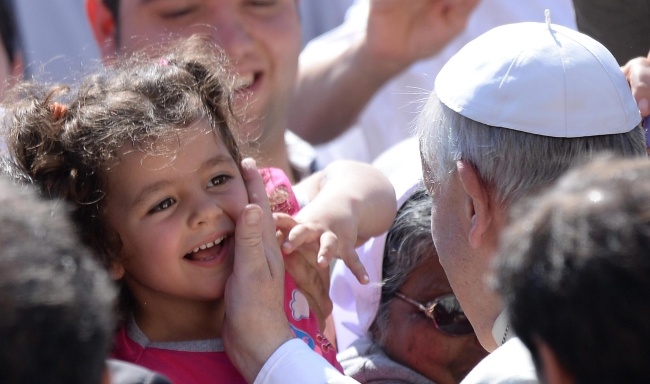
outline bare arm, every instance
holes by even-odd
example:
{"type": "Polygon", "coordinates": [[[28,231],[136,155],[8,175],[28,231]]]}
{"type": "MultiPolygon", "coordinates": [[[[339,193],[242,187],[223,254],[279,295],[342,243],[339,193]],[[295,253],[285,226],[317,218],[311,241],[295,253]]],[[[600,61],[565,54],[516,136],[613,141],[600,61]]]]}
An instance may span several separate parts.
{"type": "Polygon", "coordinates": [[[301,60],[295,95],[289,116],[289,129],[313,144],[324,143],[336,137],[350,126],[375,93],[388,81],[416,61],[430,56],[441,50],[449,41],[463,30],[471,13],[479,0],[370,0],[370,9],[366,32],[347,48],[322,60],[311,61],[301,60]]]}

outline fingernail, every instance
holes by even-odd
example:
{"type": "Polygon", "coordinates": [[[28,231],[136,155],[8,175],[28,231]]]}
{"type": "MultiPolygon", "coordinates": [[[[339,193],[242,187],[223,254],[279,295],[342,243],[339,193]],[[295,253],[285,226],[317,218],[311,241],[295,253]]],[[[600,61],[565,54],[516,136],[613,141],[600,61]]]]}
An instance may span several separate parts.
{"type": "Polygon", "coordinates": [[[288,251],[291,249],[291,243],[289,241],[285,241],[282,245],[282,247],[283,251],[287,252],[288,251]]]}
{"type": "Polygon", "coordinates": [[[261,218],[261,211],[258,209],[249,209],[245,214],[245,221],[247,225],[257,225],[259,222],[261,218]]]}
{"type": "Polygon", "coordinates": [[[647,114],[649,112],[648,109],[650,108],[650,104],[648,100],[644,98],[638,101],[638,105],[639,109],[643,114],[647,114]]]}

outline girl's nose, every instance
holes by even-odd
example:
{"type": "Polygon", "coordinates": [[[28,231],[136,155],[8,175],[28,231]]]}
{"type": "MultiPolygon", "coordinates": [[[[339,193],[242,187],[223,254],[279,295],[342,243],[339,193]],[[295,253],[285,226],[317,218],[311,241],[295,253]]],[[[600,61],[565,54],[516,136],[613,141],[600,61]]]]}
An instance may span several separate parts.
{"type": "Polygon", "coordinates": [[[190,227],[196,227],[214,222],[224,213],[223,211],[215,199],[209,196],[202,196],[197,199],[193,206],[189,221],[190,227]]]}

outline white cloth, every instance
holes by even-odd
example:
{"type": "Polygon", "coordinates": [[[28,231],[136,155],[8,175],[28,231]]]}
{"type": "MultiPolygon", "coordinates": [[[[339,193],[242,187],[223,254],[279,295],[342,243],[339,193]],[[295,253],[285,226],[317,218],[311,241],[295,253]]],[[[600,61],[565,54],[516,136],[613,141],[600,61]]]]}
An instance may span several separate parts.
{"type": "Polygon", "coordinates": [[[530,353],[523,343],[517,337],[513,337],[481,361],[466,377],[460,384],[535,384],[539,382],[536,373],[534,364],[531,357],[530,353]]]}
{"type": "Polygon", "coordinates": [[[255,380],[253,384],[283,384],[288,382],[306,384],[323,384],[328,383],[335,384],[339,383],[344,384],[359,383],[353,379],[345,376],[332,366],[321,356],[317,354],[306,345],[302,340],[297,339],[293,339],[286,342],[277,349],[265,363],[255,380]]]}
{"type": "MultiPolygon", "coordinates": [[[[382,266],[386,232],[368,241],[356,250],[366,270],[370,280],[369,284],[362,285],[344,264],[339,262],[335,264],[331,276],[330,294],[333,304],[333,310],[332,315],[336,333],[338,350],[342,351],[346,349],[357,339],[365,335],[376,316],[381,295],[382,266]]],[[[397,199],[396,203],[398,209],[414,191],[421,185],[421,164],[419,156],[418,143],[416,138],[411,138],[390,149],[378,159],[375,164],[389,179],[395,189],[397,199]]]]}
{"type": "MultiPolygon", "coordinates": [[[[544,9],[551,9],[553,23],[576,29],[572,0],[527,0],[523,1],[501,0],[481,0],[470,18],[466,30],[449,43],[440,53],[428,59],[416,63],[384,86],[373,98],[362,113],[354,126],[340,137],[327,144],[317,147],[319,166],[323,166],[335,159],[343,158],[371,162],[386,149],[408,137],[413,135],[412,121],[432,90],[436,75],[449,58],[468,42],[483,33],[497,26],[510,23],[529,21],[544,22],[544,9]]],[[[367,0],[357,0],[351,8],[343,25],[312,41],[301,54],[301,61],[317,60],[323,56],[327,57],[344,48],[352,41],[364,32],[367,15],[367,0]]]]}
{"type": "Polygon", "coordinates": [[[384,384],[395,384],[399,383],[420,384],[435,384],[434,382],[421,374],[404,365],[397,362],[390,358],[380,346],[372,341],[368,336],[357,340],[347,349],[339,353],[337,357],[346,375],[350,376],[363,383],[384,384]]]}

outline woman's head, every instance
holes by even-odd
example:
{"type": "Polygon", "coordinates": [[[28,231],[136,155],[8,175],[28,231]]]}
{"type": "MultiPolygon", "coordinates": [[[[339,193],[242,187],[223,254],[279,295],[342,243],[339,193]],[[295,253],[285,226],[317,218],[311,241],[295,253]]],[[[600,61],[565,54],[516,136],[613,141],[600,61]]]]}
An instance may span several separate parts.
{"type": "Polygon", "coordinates": [[[399,209],[396,220],[387,235],[383,263],[383,283],[380,303],[376,319],[371,328],[373,338],[391,358],[405,365],[438,383],[449,383],[458,382],[487,354],[478,343],[469,323],[462,313],[443,270],[438,261],[430,231],[431,209],[431,200],[425,189],[418,189],[399,209]],[[436,314],[430,317],[417,306],[416,302],[425,306],[438,300],[436,314]],[[438,317],[445,314],[448,309],[455,319],[438,317]]]}
{"type": "Polygon", "coordinates": [[[171,49],[158,55],[135,55],[86,77],[76,88],[50,87],[28,84],[17,89],[18,100],[10,110],[11,116],[9,148],[17,164],[47,196],[63,198],[75,203],[74,218],[82,230],[83,239],[96,251],[106,266],[110,266],[122,245],[117,233],[106,225],[105,208],[108,178],[111,169],[118,166],[125,146],[148,155],[161,155],[166,151],[174,150],[172,143],[179,143],[183,134],[205,121],[214,136],[221,141],[236,164],[240,164],[240,154],[230,130],[232,119],[229,104],[230,94],[227,67],[223,54],[206,39],[196,36],[180,42],[171,49]]]}

